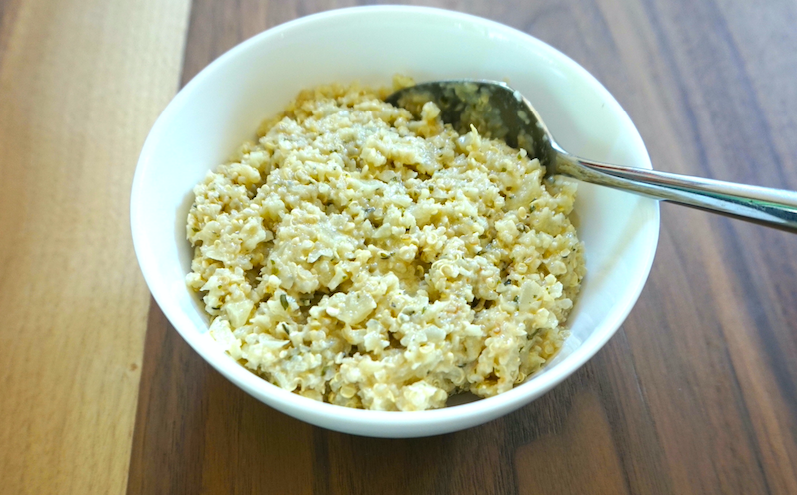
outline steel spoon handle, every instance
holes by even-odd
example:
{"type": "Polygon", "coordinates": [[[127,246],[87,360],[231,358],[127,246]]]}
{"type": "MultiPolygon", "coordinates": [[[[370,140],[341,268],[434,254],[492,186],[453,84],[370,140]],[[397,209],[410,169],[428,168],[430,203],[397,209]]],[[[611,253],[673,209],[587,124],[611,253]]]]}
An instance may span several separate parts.
{"type": "Polygon", "coordinates": [[[606,164],[575,157],[559,150],[556,159],[556,172],[592,183],[641,194],[646,196],[732,217],[797,234],[797,192],[721,181],[643,169],[606,164]]]}

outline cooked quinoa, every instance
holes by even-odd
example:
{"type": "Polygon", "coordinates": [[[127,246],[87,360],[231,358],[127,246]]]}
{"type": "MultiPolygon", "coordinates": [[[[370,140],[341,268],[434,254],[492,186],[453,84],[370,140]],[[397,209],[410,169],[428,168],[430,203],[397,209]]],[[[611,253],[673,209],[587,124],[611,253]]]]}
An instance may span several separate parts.
{"type": "Polygon", "coordinates": [[[583,247],[570,220],[576,189],[574,182],[558,177],[546,179],[538,160],[499,141],[481,137],[475,129],[461,136],[440,120],[437,106],[424,104],[419,118],[381,101],[388,93],[357,86],[331,85],[301,92],[284,112],[260,125],[257,142],[245,142],[228,163],[219,166],[194,189],[196,200],[187,218],[187,234],[195,252],[187,284],[202,294],[214,339],[238,362],[279,387],[321,401],[356,408],[409,411],[443,407],[450,395],[466,391],[485,398],[508,390],[539,369],[559,350],[568,333],[564,326],[585,273],[583,247]]]}

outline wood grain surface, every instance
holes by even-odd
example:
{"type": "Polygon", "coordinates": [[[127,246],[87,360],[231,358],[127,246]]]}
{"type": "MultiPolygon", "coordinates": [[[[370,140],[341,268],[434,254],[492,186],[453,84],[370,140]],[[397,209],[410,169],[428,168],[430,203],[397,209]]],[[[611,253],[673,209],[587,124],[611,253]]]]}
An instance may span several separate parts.
{"type": "MultiPolygon", "coordinates": [[[[313,493],[609,493],[797,493],[797,364],[797,237],[665,204],[660,247],[650,281],[624,327],[595,358],[555,390],[514,414],[477,428],[440,437],[406,440],[367,439],[318,429],[282,415],[242,393],[206,365],[169,326],[156,306],[152,306],[130,473],[130,493],[210,492],[313,493]]],[[[797,5],[787,1],[753,5],[745,2],[666,0],[519,1],[497,2],[447,1],[433,4],[495,19],[538,37],[567,53],[598,77],[629,112],[645,139],[657,169],[797,189],[797,54],[797,5]]],[[[239,2],[225,6],[209,0],[194,0],[186,51],[183,84],[226,49],[266,28],[306,14],[352,3],[326,2],[239,2]]]]}
{"type": "MultiPolygon", "coordinates": [[[[270,409],[233,386],[192,351],[146,296],[127,233],[127,198],[134,162],[147,128],[173,92],[224,51],[267,28],[317,11],[369,2],[246,0],[192,0],[181,0],[104,3],[97,0],[0,0],[0,371],[0,493],[128,493],[418,494],[612,494],[797,493],[797,236],[674,206],[663,204],[661,240],[649,282],[622,328],[591,361],[550,393],[506,417],[466,431],[423,439],[391,440],[356,437],[313,427],[270,409]]],[[[495,1],[440,0],[414,3],[454,9],[490,18],[532,34],[565,52],[595,75],[623,105],[640,130],[657,169],[797,190],[797,4],[792,0],[521,0],[495,1]]]]}
{"type": "Polygon", "coordinates": [[[137,156],[150,125],[177,89],[189,9],[188,1],[13,0],[0,3],[0,493],[120,493],[126,488],[149,298],[135,259],[129,233],[129,191],[137,156]]]}

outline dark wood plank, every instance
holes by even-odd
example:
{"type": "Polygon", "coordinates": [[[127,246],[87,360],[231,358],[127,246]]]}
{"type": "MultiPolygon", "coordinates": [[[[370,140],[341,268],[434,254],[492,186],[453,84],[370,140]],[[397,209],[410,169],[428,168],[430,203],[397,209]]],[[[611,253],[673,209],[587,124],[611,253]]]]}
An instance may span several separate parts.
{"type": "MultiPolygon", "coordinates": [[[[664,205],[661,242],[649,283],[622,329],[593,360],[549,394],[507,417],[467,431],[427,439],[385,440],[349,436],[311,427],[276,412],[243,394],[213,371],[173,332],[154,304],[151,312],[129,482],[130,493],[169,493],[175,490],[292,493],[797,493],[797,345],[797,237],[674,206],[664,205]]],[[[784,0],[760,4],[722,0],[598,0],[474,2],[444,1],[423,3],[475,13],[529,32],[566,52],[600,79],[628,111],[641,131],[657,169],[797,189],[797,85],[792,84],[797,71],[797,4],[784,0]]],[[[314,1],[271,2],[194,0],[182,83],[227,49],[266,28],[312,12],[359,3],[314,1]]]]}
{"type": "Polygon", "coordinates": [[[265,493],[299,494],[312,492],[312,478],[306,475],[312,471],[312,427],[266,407],[231,384],[208,365],[186,344],[169,324],[156,305],[152,304],[147,332],[137,419],[130,464],[128,492],[145,494],[166,493],[265,493]]]}

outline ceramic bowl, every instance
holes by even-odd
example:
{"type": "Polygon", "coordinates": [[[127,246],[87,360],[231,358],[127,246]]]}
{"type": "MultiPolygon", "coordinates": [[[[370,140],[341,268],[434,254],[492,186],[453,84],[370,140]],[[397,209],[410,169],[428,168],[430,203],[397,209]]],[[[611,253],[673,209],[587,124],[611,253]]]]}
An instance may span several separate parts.
{"type": "Polygon", "coordinates": [[[280,111],[302,89],[325,83],[358,81],[371,85],[389,85],[394,74],[409,75],[418,82],[454,78],[506,80],[533,103],[560,144],[571,153],[598,160],[644,168],[652,168],[644,143],[628,115],[602,85],[578,64],[552,47],[524,33],[481,18],[443,10],[413,7],[381,6],[336,10],[306,17],[270,29],[238,45],[214,61],[179,92],[156,121],[141,152],[132,188],[131,219],[135,251],[150,291],[170,322],[197,353],[238,387],[277,410],[313,424],[347,433],[386,437],[413,437],[446,433],[484,423],[522,407],[556,386],[591,358],[617,330],[636,301],[647,278],[656,248],[659,229],[658,202],[606,188],[580,183],[576,208],[579,234],[585,245],[588,274],[568,323],[572,333],[560,353],[543,370],[509,392],[494,397],[442,409],[417,412],[390,412],[358,410],[317,402],[281,389],[248,371],[220,349],[207,332],[208,321],[196,297],[184,284],[193,252],[185,238],[185,217],[193,199],[192,188],[216,165],[223,162],[244,140],[252,139],[260,121],[280,111]]]}

